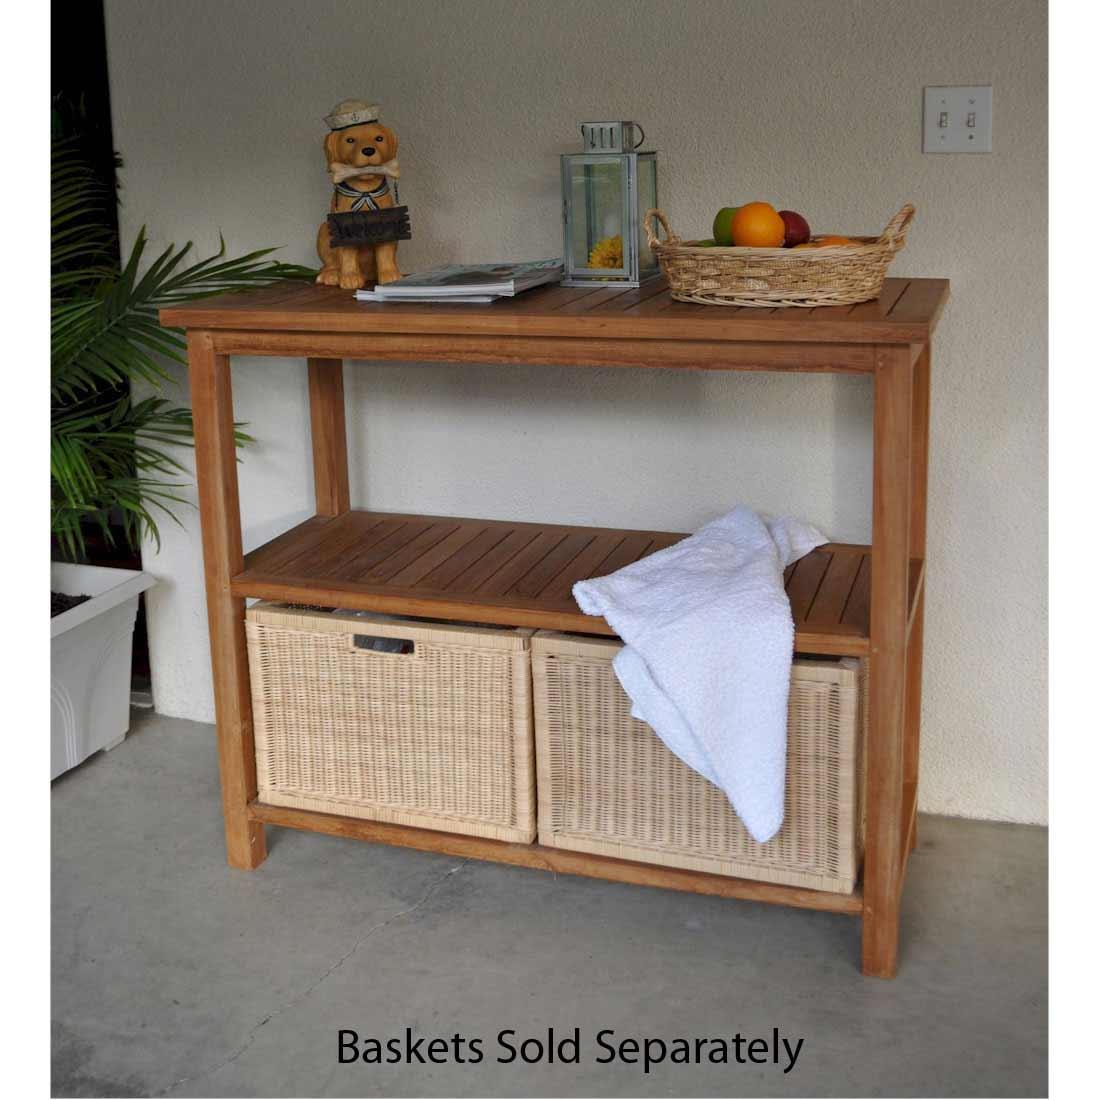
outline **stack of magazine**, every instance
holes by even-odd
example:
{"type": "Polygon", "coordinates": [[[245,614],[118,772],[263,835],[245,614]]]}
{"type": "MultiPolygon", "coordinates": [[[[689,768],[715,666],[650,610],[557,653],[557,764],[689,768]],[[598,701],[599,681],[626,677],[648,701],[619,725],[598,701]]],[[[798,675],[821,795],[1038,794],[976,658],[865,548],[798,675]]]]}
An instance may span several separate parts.
{"type": "Polygon", "coordinates": [[[505,263],[466,265],[445,265],[407,276],[393,282],[376,286],[373,290],[356,290],[356,299],[364,301],[431,301],[488,303],[502,297],[512,297],[536,286],[560,280],[563,265],[559,258],[521,263],[505,263]]]}

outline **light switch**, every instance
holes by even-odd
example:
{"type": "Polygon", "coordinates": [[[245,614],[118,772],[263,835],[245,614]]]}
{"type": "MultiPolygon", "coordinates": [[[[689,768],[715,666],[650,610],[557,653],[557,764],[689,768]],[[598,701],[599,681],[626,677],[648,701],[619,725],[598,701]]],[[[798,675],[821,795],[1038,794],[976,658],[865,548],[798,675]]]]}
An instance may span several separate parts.
{"type": "Polygon", "coordinates": [[[992,153],[992,86],[947,87],[937,86],[924,88],[923,133],[923,152],[928,153],[992,153]]]}

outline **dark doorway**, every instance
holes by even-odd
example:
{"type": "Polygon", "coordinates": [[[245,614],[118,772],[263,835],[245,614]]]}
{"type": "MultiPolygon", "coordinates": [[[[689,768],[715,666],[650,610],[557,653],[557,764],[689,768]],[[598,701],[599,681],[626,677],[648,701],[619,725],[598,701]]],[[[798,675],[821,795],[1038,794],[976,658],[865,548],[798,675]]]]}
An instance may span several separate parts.
{"type": "MultiPolygon", "coordinates": [[[[54,134],[75,139],[83,159],[92,165],[101,181],[114,193],[117,186],[117,161],[113,140],[103,0],[85,0],[77,4],[52,0],[51,73],[51,123],[54,134]]],[[[141,567],[140,556],[128,546],[120,527],[112,543],[91,527],[86,533],[86,563],[136,569],[141,567]]],[[[144,601],[142,595],[134,634],[133,665],[135,688],[148,691],[149,663],[144,601]]],[[[119,258],[117,212],[112,204],[105,217],[114,239],[115,260],[119,258]]]]}

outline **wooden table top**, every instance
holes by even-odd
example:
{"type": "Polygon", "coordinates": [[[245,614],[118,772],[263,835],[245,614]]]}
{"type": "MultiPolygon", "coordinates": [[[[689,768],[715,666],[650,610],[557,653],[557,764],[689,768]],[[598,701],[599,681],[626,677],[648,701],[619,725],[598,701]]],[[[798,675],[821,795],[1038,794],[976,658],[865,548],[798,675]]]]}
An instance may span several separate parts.
{"type": "Polygon", "coordinates": [[[636,289],[543,287],[485,305],[432,303],[378,303],[357,301],[349,290],[289,282],[250,292],[220,296],[162,309],[160,317],[164,325],[196,329],[278,332],[368,333],[499,335],[560,338],[839,343],[920,343],[928,339],[948,297],[947,279],[886,279],[881,298],[857,305],[807,309],[705,306],[673,301],[662,277],[636,289]]]}

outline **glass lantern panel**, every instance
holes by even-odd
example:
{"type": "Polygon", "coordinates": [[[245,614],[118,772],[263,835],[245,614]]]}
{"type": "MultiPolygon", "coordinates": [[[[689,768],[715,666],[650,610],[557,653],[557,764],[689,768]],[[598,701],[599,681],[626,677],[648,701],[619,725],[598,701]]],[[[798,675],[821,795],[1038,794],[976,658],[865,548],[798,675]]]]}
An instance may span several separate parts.
{"type": "Polygon", "coordinates": [[[623,157],[585,158],[567,161],[570,212],[569,267],[578,275],[626,277],[628,270],[624,263],[623,232],[630,232],[630,226],[623,221],[627,219],[625,162],[623,157]]]}
{"type": "Polygon", "coordinates": [[[645,229],[641,222],[644,218],[647,210],[657,208],[657,163],[655,154],[640,154],[638,158],[638,184],[639,242],[640,268],[642,273],[656,269],[657,261],[647,243],[645,229]]]}

